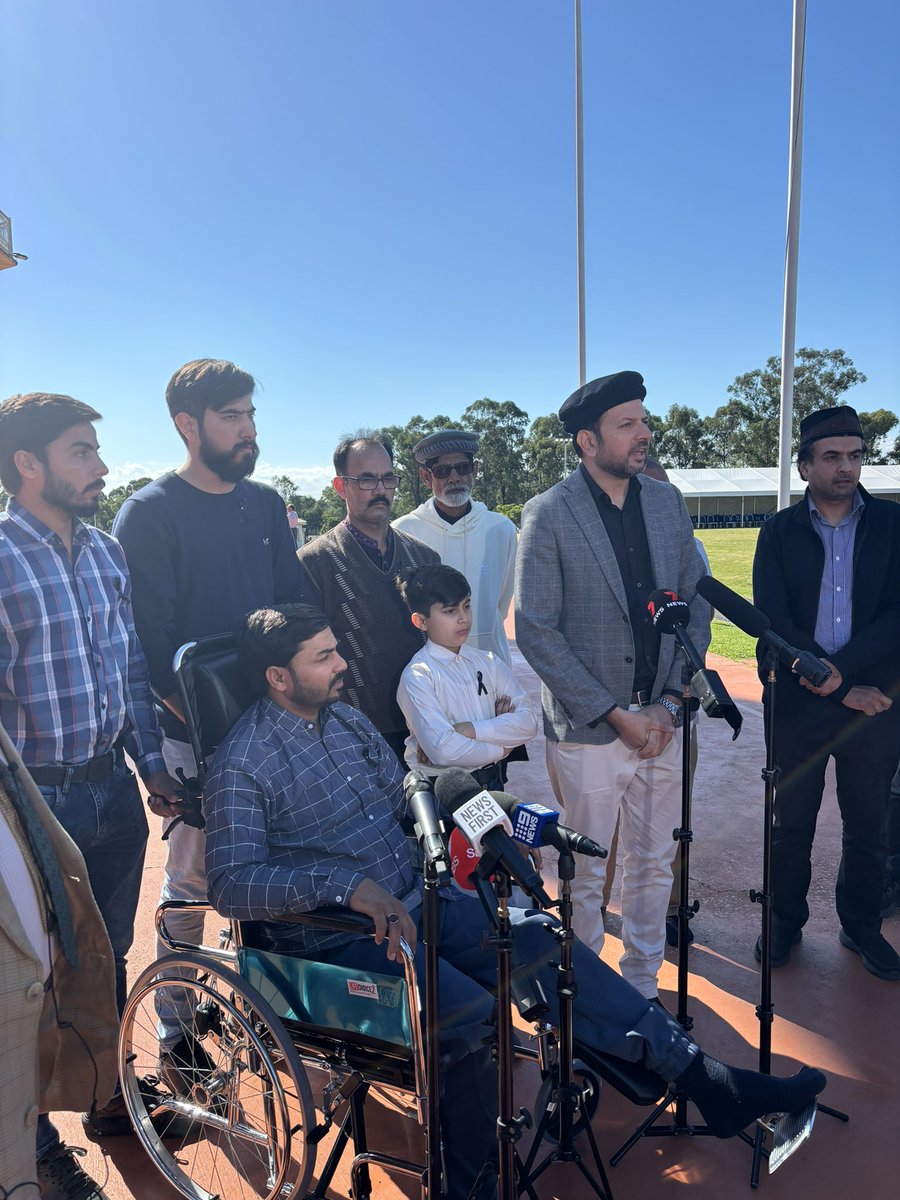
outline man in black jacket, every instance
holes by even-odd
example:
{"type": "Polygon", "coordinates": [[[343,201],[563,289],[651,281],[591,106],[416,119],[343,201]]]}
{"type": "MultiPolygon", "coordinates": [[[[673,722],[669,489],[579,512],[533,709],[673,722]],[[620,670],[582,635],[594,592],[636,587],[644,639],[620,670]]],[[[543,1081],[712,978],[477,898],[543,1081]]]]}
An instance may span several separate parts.
{"type": "Polygon", "coordinates": [[[812,847],[828,759],[835,759],[838,801],[843,822],[843,851],[836,889],[841,944],[859,955],[865,968],[881,979],[900,981],[900,956],[881,934],[881,895],[886,855],[883,824],[900,741],[900,593],[900,505],[871,497],[859,484],[864,442],[856,411],[844,406],[817,411],[801,421],[797,468],[808,486],[802,501],[769,519],[760,534],[753,566],[754,603],[771,619],[773,629],[790,643],[822,657],[833,670],[819,689],[780,667],[775,723],[775,753],[780,772],[776,787],[773,841],[773,966],[785,965],[807,919],[812,847]]]}

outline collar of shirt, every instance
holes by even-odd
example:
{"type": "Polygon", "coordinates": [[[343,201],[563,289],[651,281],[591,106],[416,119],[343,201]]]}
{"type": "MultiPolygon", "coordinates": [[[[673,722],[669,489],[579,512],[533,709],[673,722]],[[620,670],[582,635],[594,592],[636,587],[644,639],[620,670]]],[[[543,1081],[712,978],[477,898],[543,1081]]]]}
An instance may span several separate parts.
{"type": "Polygon", "coordinates": [[[386,547],[383,555],[377,541],[371,538],[352,525],[348,516],[342,522],[361,547],[383,570],[393,557],[394,536],[392,528],[388,524],[386,547]]]}
{"type": "Polygon", "coordinates": [[[457,663],[461,658],[471,662],[475,656],[467,644],[460,645],[459,653],[435,643],[428,639],[424,648],[430,656],[443,663],[457,663]]]}
{"type": "MultiPolygon", "coordinates": [[[[8,502],[6,511],[9,518],[13,521],[27,534],[44,543],[58,542],[62,544],[58,534],[18,502],[15,498],[11,497],[8,502]]],[[[73,550],[81,547],[90,541],[90,534],[88,529],[80,519],[72,516],[73,550]]]]}
{"type": "Polygon", "coordinates": [[[807,501],[810,513],[821,524],[830,526],[832,528],[842,528],[850,521],[856,517],[864,507],[864,503],[858,487],[853,494],[853,502],[850,510],[842,520],[837,525],[833,525],[820,513],[815,504],[811,495],[807,494],[807,501]]]}

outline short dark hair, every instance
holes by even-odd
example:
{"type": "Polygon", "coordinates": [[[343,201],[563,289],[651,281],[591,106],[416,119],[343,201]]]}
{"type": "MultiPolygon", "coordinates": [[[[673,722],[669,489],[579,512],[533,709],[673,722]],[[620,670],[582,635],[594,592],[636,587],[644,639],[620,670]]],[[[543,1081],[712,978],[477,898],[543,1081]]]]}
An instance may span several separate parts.
{"type": "Polygon", "coordinates": [[[166,388],[166,401],[172,419],[179,413],[184,412],[200,421],[208,408],[218,411],[230,403],[254,392],[256,385],[254,377],[230,361],[205,358],[186,363],[173,374],[166,388]]]}
{"type": "Polygon", "coordinates": [[[67,395],[43,393],[16,394],[0,403],[0,483],[9,494],[16,495],[22,484],[22,477],[14,461],[15,452],[25,450],[33,453],[46,466],[46,447],[73,426],[85,422],[94,422],[102,419],[101,414],[88,405],[67,395]]]}
{"type": "Polygon", "coordinates": [[[410,613],[429,616],[433,604],[456,605],[471,594],[471,587],[465,576],[457,570],[441,563],[424,565],[410,572],[398,580],[398,587],[410,613]]]}
{"type": "Polygon", "coordinates": [[[334,472],[336,477],[344,476],[347,468],[347,461],[350,452],[362,450],[367,446],[380,446],[386,451],[393,466],[394,451],[393,440],[388,434],[380,430],[361,429],[344,437],[335,449],[333,457],[334,472]]]}
{"type": "Polygon", "coordinates": [[[266,670],[271,666],[286,667],[304,643],[329,626],[329,619],[320,609],[307,604],[293,603],[257,609],[245,617],[235,635],[239,664],[251,688],[260,696],[267,693],[266,670]]]}

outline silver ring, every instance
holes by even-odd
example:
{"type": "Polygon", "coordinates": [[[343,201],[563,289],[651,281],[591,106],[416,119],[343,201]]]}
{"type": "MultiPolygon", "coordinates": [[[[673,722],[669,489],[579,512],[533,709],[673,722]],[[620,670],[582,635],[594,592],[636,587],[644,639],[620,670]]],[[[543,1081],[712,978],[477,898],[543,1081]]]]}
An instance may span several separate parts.
{"type": "Polygon", "coordinates": [[[390,913],[387,917],[387,924],[392,925],[398,923],[400,919],[398,914],[394,913],[390,913]]]}

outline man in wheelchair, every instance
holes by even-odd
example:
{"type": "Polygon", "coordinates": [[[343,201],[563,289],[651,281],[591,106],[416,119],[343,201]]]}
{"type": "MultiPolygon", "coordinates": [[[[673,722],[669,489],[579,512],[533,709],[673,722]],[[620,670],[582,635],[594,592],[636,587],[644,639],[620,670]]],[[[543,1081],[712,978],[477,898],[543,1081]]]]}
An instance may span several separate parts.
{"type": "MultiPolygon", "coordinates": [[[[237,637],[242,671],[260,697],[236,724],[213,757],[206,782],[207,868],[211,900],[220,914],[259,923],[262,948],[367,971],[400,974],[399,939],[415,947],[421,930],[422,884],[400,820],[406,815],[401,771],[396,758],[366,717],[338,700],[346,667],[324,614],[306,605],[286,605],[250,613],[237,637]],[[370,916],[375,924],[374,940],[288,923],[284,919],[326,905],[341,905],[370,916]]],[[[825,1087],[825,1075],[808,1067],[786,1079],[733,1068],[707,1056],[664,1009],[647,1000],[578,941],[573,958],[579,986],[575,1006],[576,1044],[644,1065],[688,1094],[718,1137],[732,1137],[765,1113],[801,1110],[825,1087]]],[[[481,948],[486,919],[480,902],[446,888],[440,900],[440,1043],[442,1067],[442,1130],[449,1197],[466,1197],[482,1165],[496,1151],[497,1083],[490,1050],[496,961],[493,952],[481,948]]],[[[555,1018],[555,976],[549,964],[556,946],[543,927],[553,919],[544,913],[516,909],[512,911],[517,959],[542,981],[555,1018]]]]}

